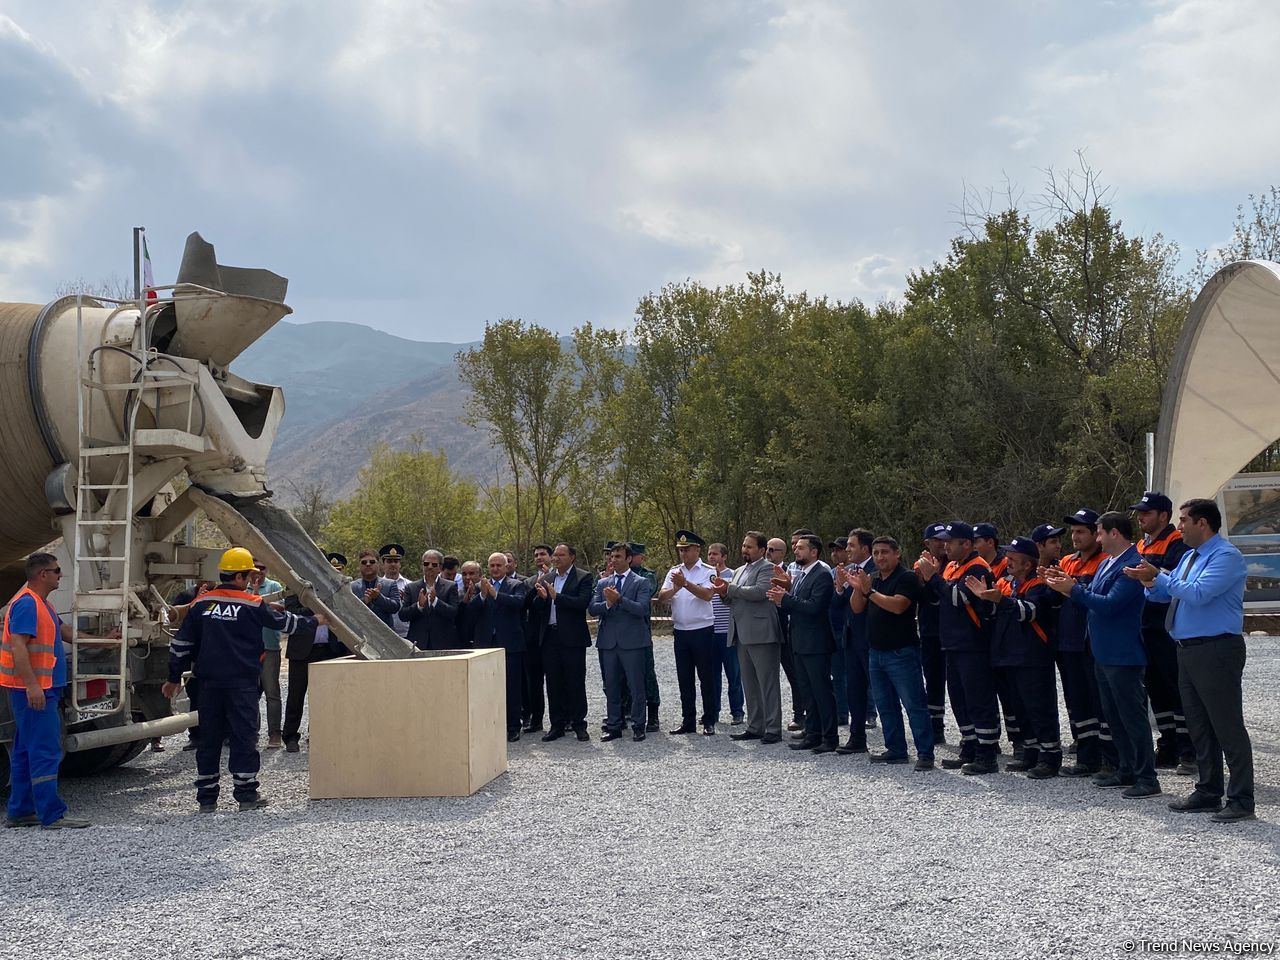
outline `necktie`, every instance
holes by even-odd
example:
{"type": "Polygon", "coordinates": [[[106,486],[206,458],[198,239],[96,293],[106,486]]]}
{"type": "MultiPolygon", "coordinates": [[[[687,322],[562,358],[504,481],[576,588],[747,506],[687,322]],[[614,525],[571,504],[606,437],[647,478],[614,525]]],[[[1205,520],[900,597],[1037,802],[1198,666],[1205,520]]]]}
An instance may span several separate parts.
{"type": "Polygon", "coordinates": [[[616,575],[614,589],[620,592],[621,590],[623,578],[622,575],[616,575]]]}
{"type": "MultiPolygon", "coordinates": [[[[1169,605],[1164,624],[1166,632],[1171,632],[1173,625],[1175,613],[1180,601],[1177,597],[1172,597],[1169,605]]],[[[1186,564],[1179,579],[1184,581],[1189,579],[1191,570],[1198,557],[1198,551],[1192,550],[1188,558],[1186,564]]]]}

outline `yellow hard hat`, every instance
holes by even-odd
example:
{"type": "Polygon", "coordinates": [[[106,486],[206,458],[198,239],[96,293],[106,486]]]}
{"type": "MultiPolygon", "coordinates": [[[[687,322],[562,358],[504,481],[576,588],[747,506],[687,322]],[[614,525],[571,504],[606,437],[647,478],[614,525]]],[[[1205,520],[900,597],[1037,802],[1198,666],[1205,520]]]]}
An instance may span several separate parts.
{"type": "Polygon", "coordinates": [[[254,560],[250,551],[241,547],[233,547],[224,552],[220,559],[219,566],[219,571],[223,573],[232,573],[249,572],[254,570],[254,560]]]}

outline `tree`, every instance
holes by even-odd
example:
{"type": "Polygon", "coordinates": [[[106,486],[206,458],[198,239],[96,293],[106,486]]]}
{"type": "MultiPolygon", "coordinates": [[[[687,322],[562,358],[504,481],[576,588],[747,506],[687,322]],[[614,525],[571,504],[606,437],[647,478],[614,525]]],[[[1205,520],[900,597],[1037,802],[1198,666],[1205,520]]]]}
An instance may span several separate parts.
{"type": "Polygon", "coordinates": [[[289,479],[286,483],[293,504],[288,508],[309,536],[314,540],[318,539],[334,505],[334,500],[329,495],[328,485],[322,481],[301,481],[289,479]]]}

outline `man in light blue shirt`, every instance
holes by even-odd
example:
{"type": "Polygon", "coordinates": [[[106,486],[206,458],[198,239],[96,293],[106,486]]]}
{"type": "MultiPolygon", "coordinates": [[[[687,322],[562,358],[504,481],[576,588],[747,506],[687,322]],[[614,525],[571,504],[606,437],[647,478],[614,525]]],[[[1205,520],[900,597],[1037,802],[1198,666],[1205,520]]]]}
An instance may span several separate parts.
{"type": "Polygon", "coordinates": [[[1169,808],[1180,812],[1213,811],[1212,819],[1222,823],[1254,818],[1254,781],[1251,743],[1243,719],[1241,678],[1247,654],[1242,634],[1246,564],[1239,550],[1220,536],[1221,514],[1214,500],[1193,498],[1180,506],[1179,530],[1189,550],[1173,571],[1160,571],[1146,561],[1125,569],[1125,574],[1142,583],[1153,601],[1170,603],[1165,626],[1177,645],[1180,690],[1189,733],[1195,748],[1199,776],[1195,790],[1187,799],[1171,803],[1169,808]],[[1230,773],[1226,808],[1221,807],[1224,790],[1224,757],[1230,773]]]}

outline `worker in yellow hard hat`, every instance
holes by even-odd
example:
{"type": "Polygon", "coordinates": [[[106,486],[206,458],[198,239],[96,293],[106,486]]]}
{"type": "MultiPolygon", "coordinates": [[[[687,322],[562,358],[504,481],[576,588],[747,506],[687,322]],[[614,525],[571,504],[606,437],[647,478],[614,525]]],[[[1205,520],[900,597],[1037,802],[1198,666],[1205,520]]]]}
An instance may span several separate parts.
{"type": "Polygon", "coordinates": [[[219,562],[220,585],[197,598],[170,646],[169,679],[162,689],[168,698],[178,691],[183,672],[193,663],[200,680],[200,736],[196,750],[197,774],[197,798],[201,812],[215,813],[219,791],[222,743],[229,738],[229,768],[233,781],[233,794],[241,811],[255,810],[267,804],[259,795],[258,710],[261,662],[264,654],[263,629],[273,629],[287,635],[301,628],[313,629],[328,622],[323,616],[306,617],[275,609],[247,589],[255,568],[251,552],[241,547],[233,547],[224,552],[219,562]]]}

